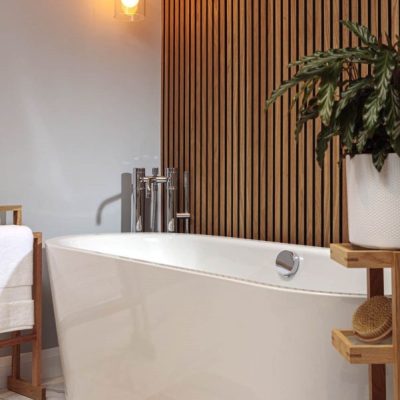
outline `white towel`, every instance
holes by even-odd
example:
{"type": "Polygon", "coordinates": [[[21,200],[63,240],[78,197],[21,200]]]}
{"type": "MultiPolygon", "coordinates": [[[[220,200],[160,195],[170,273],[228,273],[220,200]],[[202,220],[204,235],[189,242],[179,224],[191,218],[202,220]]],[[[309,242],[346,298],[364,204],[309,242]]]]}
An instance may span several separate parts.
{"type": "Polygon", "coordinates": [[[2,303],[6,303],[25,300],[32,300],[32,286],[19,286],[21,287],[1,288],[0,289],[0,304],[2,303]]]}
{"type": "Polygon", "coordinates": [[[0,226],[0,288],[4,288],[24,286],[31,286],[33,283],[33,236],[32,232],[28,227],[11,225],[0,226]]]}
{"type": "Polygon", "coordinates": [[[34,324],[34,303],[32,299],[33,269],[33,236],[32,232],[28,227],[22,226],[6,225],[8,226],[0,226],[0,333],[10,332],[20,330],[31,329],[34,324]]]}
{"type": "Polygon", "coordinates": [[[21,301],[6,303],[0,303],[0,333],[3,333],[21,330],[32,329],[34,324],[34,304],[33,300],[27,300],[25,301],[21,301]]]}

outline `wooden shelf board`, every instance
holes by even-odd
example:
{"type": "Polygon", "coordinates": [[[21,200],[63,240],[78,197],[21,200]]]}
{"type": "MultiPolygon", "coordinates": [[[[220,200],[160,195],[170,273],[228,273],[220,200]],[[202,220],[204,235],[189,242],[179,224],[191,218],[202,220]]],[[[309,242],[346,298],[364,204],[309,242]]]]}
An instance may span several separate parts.
{"type": "Polygon", "coordinates": [[[393,266],[394,258],[393,256],[396,251],[390,250],[382,250],[366,249],[354,246],[350,244],[331,244],[330,248],[331,252],[331,258],[342,265],[348,268],[366,268],[373,269],[390,268],[393,266]]]}
{"type": "Polygon", "coordinates": [[[22,207],[21,205],[0,205],[0,212],[4,212],[19,211],[23,208],[22,207]]]}
{"type": "Polygon", "coordinates": [[[370,344],[359,341],[350,330],[339,330],[337,329],[332,331],[332,344],[341,355],[351,364],[384,364],[393,363],[394,359],[394,354],[393,347],[391,343],[391,338],[387,339],[379,344],[370,344]]]}

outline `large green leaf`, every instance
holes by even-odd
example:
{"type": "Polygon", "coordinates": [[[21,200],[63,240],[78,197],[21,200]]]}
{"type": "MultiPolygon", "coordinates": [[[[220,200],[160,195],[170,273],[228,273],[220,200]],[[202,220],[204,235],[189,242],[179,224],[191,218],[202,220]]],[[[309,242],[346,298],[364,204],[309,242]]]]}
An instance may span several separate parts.
{"type": "Polygon", "coordinates": [[[299,102],[300,98],[302,99],[301,103],[303,108],[307,106],[308,99],[314,88],[316,82],[312,79],[309,80],[304,82],[300,87],[298,91],[292,99],[290,109],[291,109],[299,102]]]}
{"type": "Polygon", "coordinates": [[[372,137],[379,123],[379,119],[380,113],[386,101],[393,72],[396,65],[396,55],[391,50],[384,49],[379,53],[378,53],[376,61],[374,65],[374,90],[370,95],[365,103],[363,119],[365,129],[368,133],[369,137],[372,137]]]}
{"type": "Polygon", "coordinates": [[[341,140],[343,145],[346,147],[347,151],[351,151],[354,142],[356,122],[358,117],[357,110],[358,106],[357,101],[352,101],[343,109],[342,109],[340,113],[336,112],[337,118],[337,122],[340,128],[341,140]]]}
{"type": "Polygon", "coordinates": [[[378,41],[376,37],[372,35],[368,28],[364,26],[354,22],[346,20],[347,21],[341,21],[344,26],[345,26],[361,40],[363,44],[368,45],[377,45],[378,41]]]}
{"type": "Polygon", "coordinates": [[[325,64],[342,60],[346,60],[350,62],[360,62],[369,63],[373,62],[374,57],[373,53],[370,48],[352,47],[345,48],[331,49],[324,52],[318,51],[311,55],[302,57],[300,60],[293,62],[288,65],[290,67],[302,66],[304,68],[314,68],[319,66],[325,64]]]}
{"type": "Polygon", "coordinates": [[[383,148],[382,148],[377,151],[373,153],[372,154],[373,163],[376,169],[380,172],[388,155],[388,152],[383,148]]]}
{"type": "Polygon", "coordinates": [[[317,139],[316,154],[316,158],[320,167],[322,168],[324,163],[325,155],[328,148],[328,146],[333,137],[335,133],[335,131],[329,126],[323,126],[320,133],[318,135],[317,139]]]}
{"type": "Polygon", "coordinates": [[[386,130],[391,140],[396,141],[400,136],[400,95],[398,90],[391,85],[389,88],[388,93],[387,99],[385,107],[385,118],[386,130]]]}
{"type": "Polygon", "coordinates": [[[313,108],[312,107],[304,109],[300,111],[298,119],[296,123],[296,128],[294,133],[295,135],[296,140],[297,140],[300,133],[306,123],[310,120],[315,119],[318,117],[319,113],[317,108],[313,108]]]}
{"type": "Polygon", "coordinates": [[[335,97],[335,93],[340,75],[342,66],[341,62],[336,62],[331,68],[324,73],[321,79],[321,83],[318,92],[318,104],[320,117],[322,122],[325,126],[329,126],[330,124],[335,97]]]}
{"type": "Polygon", "coordinates": [[[284,95],[287,91],[293,87],[297,86],[300,82],[305,81],[312,79],[316,82],[318,77],[320,78],[330,67],[329,65],[325,65],[308,71],[303,71],[301,70],[292,78],[283,82],[278,89],[274,90],[269,98],[266,103],[266,110],[280,97],[284,95]]]}
{"type": "Polygon", "coordinates": [[[364,130],[363,130],[358,133],[358,135],[356,144],[357,152],[359,153],[363,153],[363,151],[367,143],[369,136],[369,135],[368,131],[364,130]]]}
{"type": "Polygon", "coordinates": [[[360,90],[374,87],[373,86],[373,81],[372,77],[368,76],[369,77],[362,78],[354,81],[350,83],[346,89],[341,94],[341,98],[338,102],[338,106],[336,110],[336,117],[338,117],[342,112],[349,104],[351,102],[359,95],[360,90]]]}

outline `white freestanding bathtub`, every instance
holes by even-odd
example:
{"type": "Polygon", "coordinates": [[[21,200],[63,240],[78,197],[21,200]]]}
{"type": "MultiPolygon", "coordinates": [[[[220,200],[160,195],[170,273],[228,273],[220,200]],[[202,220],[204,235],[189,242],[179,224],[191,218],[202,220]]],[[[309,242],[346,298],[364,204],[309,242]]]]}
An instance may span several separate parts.
{"type": "Polygon", "coordinates": [[[365,276],[362,270],[347,270],[330,260],[327,249],[244,240],[188,235],[144,234],[117,234],[66,237],[47,241],[47,248],[59,341],[68,400],[314,400],[364,400],[368,397],[367,366],[349,366],[331,346],[331,328],[350,328],[352,313],[362,301],[365,288],[365,276]],[[298,273],[290,280],[280,278],[274,267],[277,254],[287,248],[302,257],[298,273]]]}

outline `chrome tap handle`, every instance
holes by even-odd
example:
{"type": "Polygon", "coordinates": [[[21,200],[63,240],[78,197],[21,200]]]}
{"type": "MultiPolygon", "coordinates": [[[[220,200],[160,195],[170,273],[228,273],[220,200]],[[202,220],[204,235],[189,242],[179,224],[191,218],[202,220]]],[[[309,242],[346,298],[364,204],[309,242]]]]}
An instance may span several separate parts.
{"type": "Polygon", "coordinates": [[[157,168],[153,168],[152,171],[152,176],[149,180],[150,192],[150,231],[153,232],[157,232],[158,228],[158,184],[157,179],[156,179],[159,173],[159,169],[157,168]]]}
{"type": "MultiPolygon", "coordinates": [[[[190,206],[189,204],[190,202],[190,175],[189,171],[185,171],[184,174],[184,213],[188,215],[190,206]]],[[[190,227],[190,217],[189,217],[185,219],[185,233],[189,233],[190,227]]]]}
{"type": "Polygon", "coordinates": [[[145,168],[135,168],[133,171],[133,194],[134,214],[132,230],[134,232],[144,232],[144,216],[145,194],[145,184],[143,180],[145,177],[145,168]]]}
{"type": "Polygon", "coordinates": [[[166,209],[166,229],[168,233],[175,233],[177,230],[177,197],[178,175],[178,170],[175,168],[166,168],[166,202],[167,202],[166,209]]]}
{"type": "Polygon", "coordinates": [[[190,206],[190,180],[189,171],[185,171],[184,174],[184,212],[182,213],[178,213],[177,215],[177,219],[184,220],[184,227],[185,233],[189,233],[190,231],[190,221],[191,215],[189,210],[190,206]]]}

